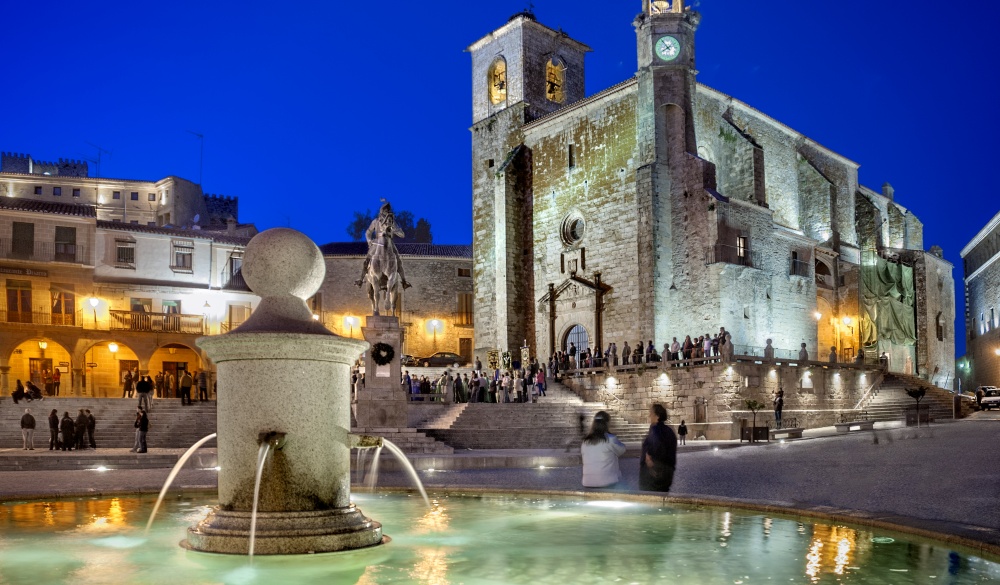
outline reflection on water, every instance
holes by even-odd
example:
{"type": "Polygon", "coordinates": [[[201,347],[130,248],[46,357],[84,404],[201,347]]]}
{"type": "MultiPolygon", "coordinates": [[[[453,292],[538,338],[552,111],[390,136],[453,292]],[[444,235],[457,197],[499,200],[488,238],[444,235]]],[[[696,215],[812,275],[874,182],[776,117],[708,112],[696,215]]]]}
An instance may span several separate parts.
{"type": "Polygon", "coordinates": [[[570,585],[596,583],[747,584],[766,582],[878,584],[887,583],[946,583],[954,585],[1000,581],[1000,566],[951,551],[943,545],[906,541],[868,530],[823,523],[811,524],[721,509],[692,509],[606,502],[600,505],[555,497],[437,497],[429,511],[417,497],[366,494],[361,504],[365,514],[381,522],[392,541],[389,545],[348,553],[287,558],[258,557],[250,568],[245,558],[190,553],[177,546],[187,527],[204,518],[211,501],[167,501],[161,519],[145,539],[141,530],[154,501],[136,498],[85,499],[0,505],[0,585],[20,585],[124,583],[197,585],[201,584],[266,585],[278,583],[379,585],[385,583],[432,585],[518,583],[570,585]]]}

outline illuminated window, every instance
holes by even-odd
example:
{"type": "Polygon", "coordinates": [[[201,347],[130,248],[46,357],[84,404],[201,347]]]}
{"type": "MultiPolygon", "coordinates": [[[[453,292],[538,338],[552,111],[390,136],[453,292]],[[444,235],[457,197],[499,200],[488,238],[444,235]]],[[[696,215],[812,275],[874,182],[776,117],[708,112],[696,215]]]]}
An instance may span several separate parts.
{"type": "Polygon", "coordinates": [[[52,301],[51,310],[52,325],[60,325],[71,326],[75,325],[75,299],[74,288],[72,284],[52,284],[51,297],[52,301]]]}
{"type": "Polygon", "coordinates": [[[566,68],[562,61],[555,56],[546,63],[546,98],[550,101],[562,104],[565,100],[564,84],[565,86],[565,72],[566,68]]]}
{"type": "Polygon", "coordinates": [[[457,272],[458,277],[470,277],[472,276],[472,272],[471,268],[459,268],[458,267],[457,272]]]}
{"type": "Polygon", "coordinates": [[[737,256],[740,258],[745,258],[747,255],[747,238],[741,236],[737,238],[737,256]]]}
{"type": "Polygon", "coordinates": [[[489,68],[488,77],[488,91],[490,100],[492,104],[499,104],[507,101],[507,87],[506,64],[503,58],[497,58],[489,68]]]}

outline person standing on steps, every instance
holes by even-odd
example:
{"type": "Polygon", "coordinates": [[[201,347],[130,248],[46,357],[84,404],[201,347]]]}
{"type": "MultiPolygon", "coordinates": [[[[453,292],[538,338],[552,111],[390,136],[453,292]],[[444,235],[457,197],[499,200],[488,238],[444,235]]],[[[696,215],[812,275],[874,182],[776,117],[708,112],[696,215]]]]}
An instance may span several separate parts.
{"type": "Polygon", "coordinates": [[[90,448],[97,449],[95,440],[96,420],[95,418],[89,409],[85,410],[88,419],[87,426],[87,430],[88,440],[90,448]]]}
{"type": "Polygon", "coordinates": [[[688,434],[688,430],[684,420],[682,420],[678,428],[677,432],[679,439],[679,445],[686,445],[686,435],[688,434]]]}
{"type": "Polygon", "coordinates": [[[30,409],[26,408],[20,422],[20,426],[22,434],[23,450],[34,450],[33,443],[33,436],[36,424],[34,417],[30,413],[30,409]]]}
{"type": "Polygon", "coordinates": [[[649,414],[650,426],[649,432],[643,442],[640,459],[639,490],[654,491],[666,492],[670,489],[676,465],[677,438],[672,429],[666,425],[667,413],[665,408],[660,404],[653,404],[650,408],[649,414]]]}
{"type": "Polygon", "coordinates": [[[149,421],[146,412],[142,409],[138,407],[136,414],[136,418],[134,422],[135,434],[135,442],[131,452],[140,453],[147,453],[147,447],[146,439],[149,426],[149,421]]]}
{"type": "Polygon", "coordinates": [[[60,395],[61,371],[58,367],[53,370],[52,379],[53,387],[55,397],[60,395]]]}
{"type": "Polygon", "coordinates": [[[49,450],[55,450],[59,449],[59,419],[57,409],[52,409],[48,417],[49,430],[50,434],[50,445],[49,450]]]}
{"type": "Polygon", "coordinates": [[[776,428],[782,428],[782,421],[783,399],[784,394],[783,390],[779,389],[773,401],[774,409],[775,422],[776,428]]]}
{"type": "Polygon", "coordinates": [[[191,397],[191,388],[193,384],[193,380],[191,374],[185,370],[180,380],[180,396],[182,401],[182,405],[188,405],[192,404],[191,397]]]}
{"type": "Polygon", "coordinates": [[[87,449],[87,444],[85,440],[87,422],[87,418],[84,409],[79,409],[79,413],[75,420],[74,429],[74,444],[77,451],[87,449]]]}
{"type": "Polygon", "coordinates": [[[150,399],[151,393],[153,389],[153,385],[149,376],[140,376],[139,380],[136,383],[135,388],[138,395],[138,406],[149,411],[151,402],[150,399]]]}
{"type": "Polygon", "coordinates": [[[64,415],[60,422],[60,429],[62,440],[62,451],[70,451],[73,449],[75,437],[75,424],[68,411],[64,411],[64,415]]]}
{"type": "Polygon", "coordinates": [[[203,402],[208,401],[208,378],[207,373],[203,368],[198,374],[197,381],[198,379],[199,397],[199,402],[203,402]]]}

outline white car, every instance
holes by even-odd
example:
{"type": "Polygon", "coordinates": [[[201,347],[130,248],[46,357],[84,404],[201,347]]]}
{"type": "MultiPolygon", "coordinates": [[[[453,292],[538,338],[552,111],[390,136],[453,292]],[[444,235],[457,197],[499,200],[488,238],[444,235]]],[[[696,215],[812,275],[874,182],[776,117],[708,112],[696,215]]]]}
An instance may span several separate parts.
{"type": "Polygon", "coordinates": [[[979,389],[983,391],[983,397],[980,404],[982,410],[987,410],[994,408],[1000,408],[1000,389],[993,386],[981,386],[979,389]]]}

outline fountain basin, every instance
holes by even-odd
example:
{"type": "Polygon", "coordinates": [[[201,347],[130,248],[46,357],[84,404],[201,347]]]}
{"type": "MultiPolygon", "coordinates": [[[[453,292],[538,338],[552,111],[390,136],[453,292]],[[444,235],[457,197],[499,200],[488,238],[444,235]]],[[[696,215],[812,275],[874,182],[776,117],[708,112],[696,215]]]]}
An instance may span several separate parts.
{"type": "Polygon", "coordinates": [[[153,503],[149,498],[131,497],[14,503],[0,506],[0,582],[44,584],[94,581],[104,583],[197,584],[206,583],[484,583],[586,584],[615,582],[634,583],[719,584],[772,582],[935,583],[967,584],[1000,581],[1000,565],[952,545],[889,531],[818,519],[810,521],[778,514],[667,504],[657,497],[619,494],[498,494],[458,495],[471,490],[432,491],[435,507],[429,511],[417,495],[353,493],[353,499],[385,524],[394,541],[389,545],[333,554],[258,557],[251,566],[244,556],[196,554],[177,547],[177,538],[194,519],[204,516],[210,496],[189,494],[168,501],[148,540],[142,537],[142,527],[153,503]]]}

